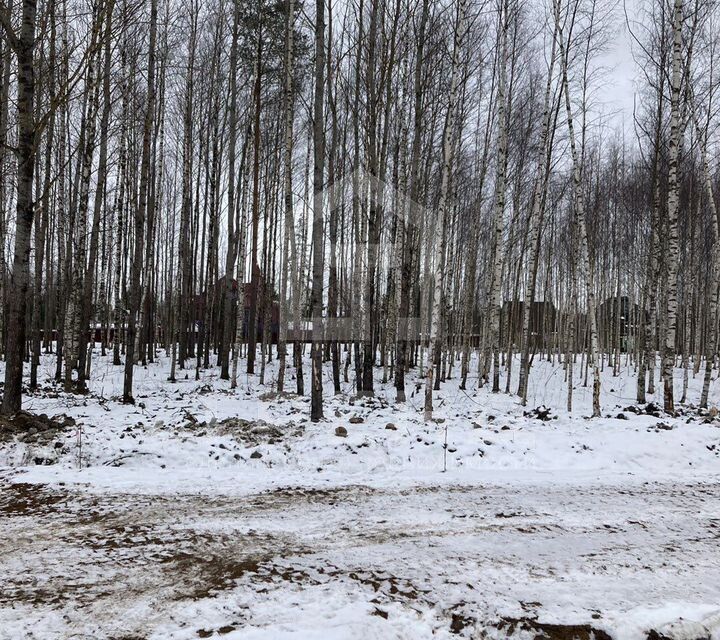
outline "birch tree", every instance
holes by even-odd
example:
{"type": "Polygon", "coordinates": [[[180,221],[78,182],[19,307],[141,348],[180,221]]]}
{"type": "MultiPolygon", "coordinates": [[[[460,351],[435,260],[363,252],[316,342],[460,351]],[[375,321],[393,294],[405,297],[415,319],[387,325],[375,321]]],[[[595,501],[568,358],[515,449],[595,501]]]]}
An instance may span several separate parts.
{"type": "Polygon", "coordinates": [[[674,0],[673,11],[673,28],[672,70],[670,81],[670,124],[668,194],[667,211],[668,247],[667,262],[668,266],[666,295],[667,303],[666,327],[664,339],[663,368],[664,408],[667,413],[674,413],[673,376],[674,372],[677,322],[677,278],[679,255],[677,215],[679,201],[678,172],[678,159],[681,140],[680,103],[681,95],[683,0],[674,0]]]}
{"type": "Polygon", "coordinates": [[[313,154],[314,160],[313,183],[313,214],[312,231],[313,251],[312,274],[311,311],[313,323],[313,336],[311,356],[311,421],[318,421],[323,417],[322,396],[322,346],[321,339],[323,300],[324,247],[323,238],[323,202],[325,151],[324,108],[325,76],[325,0],[316,0],[313,125],[313,154]]]}
{"type": "Polygon", "coordinates": [[[580,157],[577,148],[569,90],[568,71],[568,57],[562,28],[560,24],[556,30],[561,63],[562,86],[565,102],[568,134],[572,163],[572,171],[574,190],[574,206],[579,244],[578,266],[581,280],[585,285],[585,290],[590,342],[590,354],[593,376],[592,413],[593,417],[600,417],[600,395],[601,389],[597,318],[595,284],[589,250],[589,245],[585,213],[585,203],[581,177],[580,157]]]}
{"type": "Polygon", "coordinates": [[[440,198],[431,247],[435,261],[435,270],[432,291],[430,327],[428,345],[428,359],[425,372],[425,386],[424,417],[425,421],[432,420],[433,414],[432,391],[440,316],[441,299],[444,282],[445,269],[442,246],[444,240],[446,220],[448,213],[449,184],[453,158],[453,143],[455,136],[458,97],[461,78],[461,59],[467,28],[467,0],[458,0],[457,4],[452,54],[450,85],[443,135],[443,160],[441,172],[440,198]]]}
{"type": "Polygon", "coordinates": [[[17,61],[17,113],[18,123],[16,209],[16,224],[13,263],[6,301],[8,308],[8,325],[6,349],[5,382],[1,412],[5,415],[10,415],[20,410],[22,405],[22,380],[26,330],[26,310],[29,281],[29,257],[32,227],[34,219],[33,188],[36,155],[35,86],[34,54],[36,43],[35,37],[36,21],[36,0],[22,0],[20,32],[16,32],[11,23],[11,13],[4,2],[0,7],[0,19],[7,43],[14,51],[17,61]]]}

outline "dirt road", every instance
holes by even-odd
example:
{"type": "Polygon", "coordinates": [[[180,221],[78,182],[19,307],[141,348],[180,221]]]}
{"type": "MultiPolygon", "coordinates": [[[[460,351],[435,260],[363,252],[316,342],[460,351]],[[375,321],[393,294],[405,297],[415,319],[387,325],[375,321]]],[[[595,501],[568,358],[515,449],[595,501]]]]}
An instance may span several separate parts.
{"type": "Polygon", "coordinates": [[[520,630],[560,638],[604,637],[620,638],[645,637],[650,628],[678,617],[704,619],[720,608],[720,487],[714,484],[567,485],[554,483],[389,489],[349,486],[328,490],[289,488],[244,496],[95,494],[77,487],[56,488],[12,482],[8,476],[0,486],[0,638],[236,638],[377,638],[470,637],[500,637],[520,630]]]}

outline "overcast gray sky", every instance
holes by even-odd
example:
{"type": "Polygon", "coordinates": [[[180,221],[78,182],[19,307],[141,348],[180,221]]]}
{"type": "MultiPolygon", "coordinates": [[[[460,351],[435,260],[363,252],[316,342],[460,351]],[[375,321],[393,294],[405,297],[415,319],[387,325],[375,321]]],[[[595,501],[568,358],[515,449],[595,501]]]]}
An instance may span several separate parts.
{"type": "Polygon", "coordinates": [[[633,97],[635,90],[635,80],[637,76],[637,69],[632,56],[632,39],[627,26],[625,18],[624,5],[631,21],[636,18],[640,0],[620,0],[614,11],[617,25],[616,33],[611,42],[607,43],[608,50],[602,57],[602,64],[610,70],[606,78],[606,82],[597,97],[604,105],[607,112],[616,112],[614,120],[619,126],[624,124],[626,131],[632,128],[633,108],[633,97]]]}

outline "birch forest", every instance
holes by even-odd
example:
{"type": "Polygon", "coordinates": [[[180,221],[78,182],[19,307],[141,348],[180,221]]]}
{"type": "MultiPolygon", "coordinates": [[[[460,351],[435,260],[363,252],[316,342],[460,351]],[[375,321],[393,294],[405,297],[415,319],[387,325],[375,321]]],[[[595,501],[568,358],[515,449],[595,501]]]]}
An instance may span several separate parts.
{"type": "Polygon", "coordinates": [[[405,402],[408,370],[422,371],[425,419],[433,418],[433,394],[448,378],[459,377],[463,388],[487,385],[525,401],[533,362],[543,358],[563,363],[571,410],[574,384],[593,385],[593,416],[600,416],[600,370],[631,364],[637,378],[637,401],[661,387],[665,412],[673,413],[678,402],[708,407],[710,385],[717,375],[720,251],[718,237],[718,9],[709,0],[646,1],[632,21],[605,0],[408,2],[404,0],[226,1],[111,0],[43,2],[16,0],[2,5],[0,120],[0,314],[5,371],[2,410],[7,416],[21,409],[23,395],[37,389],[40,354],[55,354],[55,378],[68,391],[83,393],[92,374],[92,349],[97,343],[124,372],[123,402],[133,403],[133,370],[154,360],[159,349],[170,355],[169,380],[216,367],[233,388],[239,376],[254,375],[265,385],[265,363],[278,359],[275,389],[311,395],[311,419],[323,417],[323,362],[331,361],[333,390],[352,380],[357,396],[374,396],[374,369],[395,383],[395,402],[405,402]],[[609,37],[623,25],[630,30],[637,71],[634,108],[620,126],[598,98],[610,85],[602,59],[609,37]],[[700,397],[688,397],[687,379],[704,378],[700,397]],[[682,387],[672,381],[675,368],[683,369],[682,387]],[[512,365],[519,367],[519,383],[510,383],[512,365]]]}

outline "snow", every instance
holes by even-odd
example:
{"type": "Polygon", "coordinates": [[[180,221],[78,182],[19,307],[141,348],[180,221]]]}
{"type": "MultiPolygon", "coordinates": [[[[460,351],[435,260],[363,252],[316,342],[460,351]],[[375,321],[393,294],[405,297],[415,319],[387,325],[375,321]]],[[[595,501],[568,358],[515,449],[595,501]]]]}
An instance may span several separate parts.
{"type": "MultiPolygon", "coordinates": [[[[48,355],[41,363],[42,390],[26,397],[24,408],[36,414],[71,416],[78,423],[60,432],[0,442],[0,638],[132,638],[353,639],[552,636],[551,625],[575,625],[622,640],[643,640],[651,628],[672,638],[720,638],[720,419],[702,415],[688,405],[683,416],[634,415],[635,377],[627,365],[616,378],[608,366],[603,373],[603,418],[590,420],[591,389],[577,385],[573,414],[564,410],[567,392],[562,366],[534,359],[527,408],[514,396],[477,389],[473,378],[464,392],[452,378],[434,395],[435,423],[422,421],[422,391],[416,391],[414,371],[408,377],[408,404],[395,406],[392,383],[382,384],[378,368],[375,399],[354,399],[352,383],[343,383],[343,394],[333,397],[330,366],[325,371],[325,421],[309,422],[309,398],[274,394],[276,362],[268,363],[265,386],[244,373],[234,391],[216,370],[180,372],[178,383],[167,382],[169,365],[161,350],[158,362],[135,369],[135,406],[121,405],[122,367],[95,353],[89,396],[67,395],[51,381],[55,361],[48,355]],[[543,422],[531,411],[544,404],[551,418],[543,422]],[[347,438],[334,435],[338,426],[347,428],[347,438]]],[[[700,375],[690,380],[689,399],[699,398],[700,375]]],[[[720,380],[712,381],[711,404],[720,402],[720,380]]],[[[286,386],[292,391],[295,383],[290,369],[286,386]]]]}

